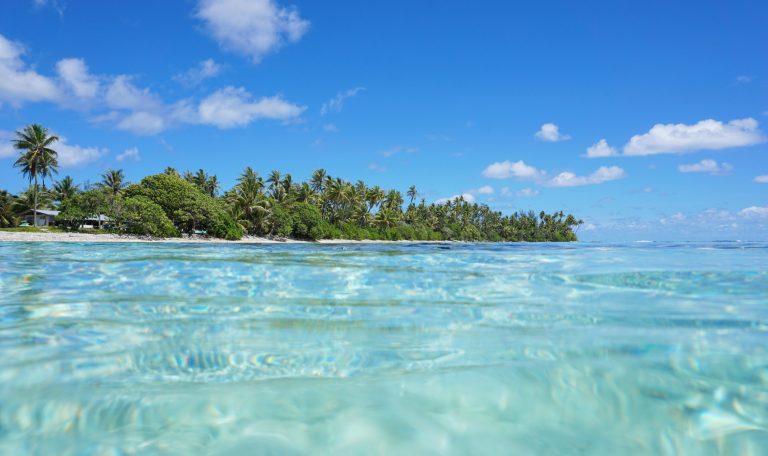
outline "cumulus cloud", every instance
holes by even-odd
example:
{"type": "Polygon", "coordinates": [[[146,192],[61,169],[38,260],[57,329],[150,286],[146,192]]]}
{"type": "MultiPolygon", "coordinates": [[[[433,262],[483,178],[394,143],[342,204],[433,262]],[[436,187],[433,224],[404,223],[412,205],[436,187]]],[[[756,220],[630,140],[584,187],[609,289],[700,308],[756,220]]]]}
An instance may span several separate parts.
{"type": "Polygon", "coordinates": [[[496,162],[486,167],[482,173],[483,177],[497,179],[515,178],[527,180],[534,180],[542,178],[545,173],[537,168],[527,165],[522,161],[512,162],[507,160],[502,162],[496,162]]]}
{"type": "Polygon", "coordinates": [[[739,215],[746,218],[768,218],[768,206],[753,206],[742,209],[739,213],[739,215]]]}
{"type": "Polygon", "coordinates": [[[140,153],[138,147],[134,147],[125,150],[124,152],[116,156],[116,160],[119,162],[122,162],[128,160],[140,161],[140,153]]]}
{"type": "Polygon", "coordinates": [[[754,178],[754,182],[764,184],[768,184],[768,175],[759,175],[761,176],[757,176],[754,178]]]}
{"type": "Polygon", "coordinates": [[[617,150],[609,145],[605,139],[600,139],[599,141],[588,148],[585,155],[587,158],[591,158],[610,157],[618,155],[617,150]]]}
{"type": "Polygon", "coordinates": [[[163,131],[168,127],[166,120],[160,115],[144,111],[138,111],[129,114],[117,122],[116,126],[118,129],[128,131],[140,135],[153,135],[163,131]]]}
{"type": "Polygon", "coordinates": [[[92,99],[97,96],[100,86],[99,79],[91,74],[83,59],[73,58],[67,58],[59,61],[56,65],[56,70],[64,85],[70,89],[77,98],[92,99]]]}
{"type": "Polygon", "coordinates": [[[366,88],[362,87],[357,87],[341,92],[337,93],[337,95],[323,104],[320,111],[321,115],[325,115],[332,112],[340,112],[343,108],[344,104],[346,100],[355,96],[366,88]]]}
{"type": "MultiPolygon", "coordinates": [[[[63,108],[75,108],[88,110],[90,122],[111,124],[118,129],[142,135],[154,135],[178,124],[203,124],[223,128],[242,126],[260,119],[270,119],[288,121],[298,118],[307,108],[287,101],[279,95],[256,99],[244,88],[226,87],[211,94],[199,101],[192,99],[183,99],[169,104],[150,89],[136,85],[132,75],[92,75],[84,60],[76,58],[61,59],[56,65],[56,77],[50,78],[30,69],[22,59],[24,48],[0,35],[0,107],[4,102],[18,107],[27,102],[52,102],[63,108]]],[[[218,65],[210,59],[202,62],[195,72],[186,75],[186,82],[212,76],[219,71],[218,65]]]]}
{"type": "Polygon", "coordinates": [[[210,58],[200,62],[198,65],[182,73],[175,75],[173,79],[185,86],[190,87],[195,86],[207,79],[213,78],[219,75],[222,70],[222,66],[210,58]]]}
{"type": "Polygon", "coordinates": [[[251,94],[242,87],[238,88],[229,86],[216,92],[202,100],[198,108],[199,122],[223,128],[229,128],[246,125],[257,119],[289,120],[297,118],[305,111],[306,107],[297,105],[286,101],[279,96],[269,97],[264,97],[258,100],[254,100],[251,94]]]}
{"type": "Polygon", "coordinates": [[[494,188],[488,185],[487,185],[479,188],[475,191],[479,194],[493,194],[494,192],[494,188]]]}
{"type": "Polygon", "coordinates": [[[469,203],[475,203],[475,198],[472,194],[468,193],[463,193],[461,194],[453,195],[447,198],[443,198],[439,199],[434,202],[436,204],[444,204],[450,202],[456,201],[461,198],[465,201],[469,203]]]}
{"type": "Polygon", "coordinates": [[[753,145],[764,142],[765,138],[758,127],[758,123],[754,118],[736,119],[726,123],[711,119],[703,120],[693,125],[679,124],[655,124],[648,133],[633,136],[624,147],[624,155],[639,156],[666,153],[681,153],[699,150],[713,150],[753,145]]]}
{"type": "Polygon", "coordinates": [[[338,132],[338,129],[334,123],[327,123],[329,124],[324,124],[322,128],[324,132],[338,132]]]}
{"type": "Polygon", "coordinates": [[[544,123],[538,132],[536,132],[535,137],[543,141],[552,142],[568,140],[571,138],[570,135],[560,133],[559,128],[556,124],[552,123],[544,123]]]}
{"type": "Polygon", "coordinates": [[[524,188],[520,190],[518,190],[515,194],[516,196],[521,197],[533,197],[539,194],[539,191],[535,189],[529,188],[524,188]]]}
{"type": "Polygon", "coordinates": [[[224,49],[250,57],[254,63],[260,62],[265,55],[276,51],[286,44],[299,41],[309,28],[309,21],[302,19],[296,7],[281,7],[273,0],[199,0],[196,16],[204,22],[207,30],[224,49]]]}
{"type": "Polygon", "coordinates": [[[60,136],[60,140],[52,148],[58,152],[58,159],[59,165],[63,168],[74,167],[95,161],[108,153],[108,149],[95,147],[84,147],[77,145],[70,145],[65,137],[60,136]]]}
{"type": "Polygon", "coordinates": [[[53,80],[36,72],[32,69],[28,68],[21,58],[24,53],[24,48],[19,44],[10,41],[0,34],[0,103],[6,102],[18,107],[26,102],[55,101],[59,99],[60,95],[58,88],[53,80]]]}
{"type": "Polygon", "coordinates": [[[678,171],[685,173],[707,173],[717,175],[728,174],[733,170],[733,166],[728,163],[719,163],[711,159],[705,159],[697,163],[689,164],[683,164],[678,166],[678,171]]]}
{"type": "Polygon", "coordinates": [[[131,82],[132,77],[125,75],[119,75],[113,79],[106,91],[105,97],[105,101],[108,107],[115,109],[136,110],[152,110],[160,108],[163,105],[158,96],[154,95],[148,88],[139,88],[131,82]]]}
{"type": "Polygon", "coordinates": [[[617,166],[609,166],[611,167],[602,166],[588,176],[579,176],[572,172],[568,171],[562,172],[544,183],[544,185],[555,187],[568,187],[590,185],[598,184],[609,181],[620,179],[626,177],[626,172],[621,168],[617,166]]]}

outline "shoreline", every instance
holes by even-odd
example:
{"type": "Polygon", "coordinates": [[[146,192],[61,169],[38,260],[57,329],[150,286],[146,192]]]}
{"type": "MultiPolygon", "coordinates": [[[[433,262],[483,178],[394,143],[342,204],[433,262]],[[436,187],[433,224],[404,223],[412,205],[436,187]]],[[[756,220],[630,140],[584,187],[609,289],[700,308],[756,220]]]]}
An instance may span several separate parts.
{"type": "Polygon", "coordinates": [[[349,244],[392,243],[448,243],[453,241],[437,241],[401,240],[397,241],[381,240],[326,239],[315,241],[311,241],[291,239],[273,239],[264,237],[246,236],[239,240],[234,241],[200,236],[186,236],[175,238],[153,238],[141,236],[106,233],[99,234],[76,232],[69,233],[59,232],[26,232],[0,231],[0,242],[69,242],[76,243],[80,242],[103,243],[174,243],[185,244],[189,243],[210,244],[349,244]]]}

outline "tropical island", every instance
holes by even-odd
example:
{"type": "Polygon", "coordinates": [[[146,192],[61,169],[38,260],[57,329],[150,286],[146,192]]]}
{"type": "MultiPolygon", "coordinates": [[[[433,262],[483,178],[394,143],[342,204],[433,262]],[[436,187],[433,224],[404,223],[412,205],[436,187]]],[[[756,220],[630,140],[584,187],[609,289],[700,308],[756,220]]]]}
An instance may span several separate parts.
{"type": "Polygon", "coordinates": [[[397,190],[371,186],[360,180],[354,183],[328,175],[324,169],[315,170],[307,182],[295,182],[291,175],[272,170],[265,180],[250,166],[244,169],[233,188],[223,191],[216,175],[210,175],[203,170],[181,172],[169,167],[161,173],[147,176],[137,183],[128,184],[122,170],[106,170],[98,184],[77,185],[69,175],[54,181],[59,168],[55,144],[59,139],[40,124],[31,124],[17,132],[13,145],[20,153],[14,164],[29,182],[29,187],[18,195],[0,189],[0,229],[37,230],[42,213],[57,230],[82,231],[87,227],[119,234],[167,238],[195,235],[234,241],[249,236],[317,241],[325,239],[370,240],[528,242],[576,241],[575,229],[583,222],[570,214],[527,211],[504,215],[483,204],[471,203],[460,197],[441,203],[427,204],[424,198],[417,202],[418,190],[412,185],[404,195],[397,190]]]}

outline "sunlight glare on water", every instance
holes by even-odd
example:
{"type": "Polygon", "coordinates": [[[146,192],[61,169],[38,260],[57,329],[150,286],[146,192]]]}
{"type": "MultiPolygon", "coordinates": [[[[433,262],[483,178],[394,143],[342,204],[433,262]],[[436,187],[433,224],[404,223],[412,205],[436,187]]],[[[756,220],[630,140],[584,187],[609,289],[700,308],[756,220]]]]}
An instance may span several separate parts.
{"type": "Polygon", "coordinates": [[[721,243],[561,244],[425,244],[269,245],[0,243],[0,454],[210,454],[214,455],[261,454],[697,454],[766,455],[768,443],[768,243],[721,243]]]}

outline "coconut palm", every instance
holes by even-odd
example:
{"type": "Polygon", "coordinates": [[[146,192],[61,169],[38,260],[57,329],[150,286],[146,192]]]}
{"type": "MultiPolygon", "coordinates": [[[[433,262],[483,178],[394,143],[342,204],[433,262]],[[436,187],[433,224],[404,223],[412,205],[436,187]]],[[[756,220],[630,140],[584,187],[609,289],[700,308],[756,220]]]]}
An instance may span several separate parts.
{"type": "Polygon", "coordinates": [[[0,190],[0,227],[6,227],[16,225],[15,220],[14,205],[15,197],[5,190],[0,190]]]}
{"type": "Polygon", "coordinates": [[[25,126],[22,130],[16,132],[16,138],[13,143],[14,147],[22,152],[13,167],[20,167],[23,175],[28,178],[30,183],[34,182],[35,190],[34,194],[35,200],[33,206],[34,225],[37,226],[38,190],[38,176],[42,181],[45,188],[45,179],[58,172],[57,152],[50,147],[60,139],[56,135],[49,135],[47,128],[37,124],[25,126]]]}
{"type": "Polygon", "coordinates": [[[69,198],[80,191],[79,187],[75,184],[71,176],[68,175],[54,183],[51,193],[54,200],[60,203],[69,198]]]}
{"type": "Polygon", "coordinates": [[[321,168],[314,171],[311,178],[310,185],[312,189],[316,192],[322,194],[325,189],[325,183],[327,175],[326,170],[321,168]]]}
{"type": "Polygon", "coordinates": [[[115,170],[110,169],[101,175],[102,177],[102,181],[99,185],[110,193],[113,198],[126,186],[124,173],[122,169],[115,170]]]}
{"type": "Polygon", "coordinates": [[[418,193],[415,185],[411,185],[408,190],[407,193],[408,198],[409,196],[410,202],[409,200],[409,205],[412,205],[415,198],[417,197],[418,193]]]}

